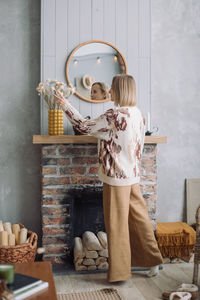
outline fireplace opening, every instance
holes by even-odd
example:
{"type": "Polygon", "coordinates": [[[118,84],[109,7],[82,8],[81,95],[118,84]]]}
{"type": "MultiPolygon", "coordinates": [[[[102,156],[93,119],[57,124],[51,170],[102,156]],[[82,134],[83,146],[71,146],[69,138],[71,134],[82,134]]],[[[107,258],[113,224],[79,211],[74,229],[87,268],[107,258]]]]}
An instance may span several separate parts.
{"type": "Polygon", "coordinates": [[[73,195],[72,220],[72,232],[73,238],[77,236],[81,236],[86,231],[91,231],[95,233],[95,234],[99,231],[105,231],[103,211],[102,188],[85,188],[82,190],[72,190],[73,195]]]}
{"type": "Polygon", "coordinates": [[[86,231],[91,231],[96,234],[99,231],[105,231],[104,219],[103,212],[103,192],[102,187],[86,187],[82,189],[71,189],[70,192],[71,203],[70,232],[70,243],[69,247],[71,260],[70,258],[71,263],[73,256],[74,238],[77,237],[82,237],[82,234],[86,231]]]}

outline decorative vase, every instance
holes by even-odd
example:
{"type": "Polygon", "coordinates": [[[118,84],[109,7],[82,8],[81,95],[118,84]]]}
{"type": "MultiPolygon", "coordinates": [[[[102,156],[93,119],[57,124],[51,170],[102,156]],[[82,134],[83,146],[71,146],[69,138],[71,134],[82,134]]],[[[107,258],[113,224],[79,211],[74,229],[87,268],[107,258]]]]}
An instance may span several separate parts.
{"type": "Polygon", "coordinates": [[[63,135],[64,131],[63,122],[63,111],[61,110],[49,110],[48,113],[48,134],[51,135],[63,135]]]}

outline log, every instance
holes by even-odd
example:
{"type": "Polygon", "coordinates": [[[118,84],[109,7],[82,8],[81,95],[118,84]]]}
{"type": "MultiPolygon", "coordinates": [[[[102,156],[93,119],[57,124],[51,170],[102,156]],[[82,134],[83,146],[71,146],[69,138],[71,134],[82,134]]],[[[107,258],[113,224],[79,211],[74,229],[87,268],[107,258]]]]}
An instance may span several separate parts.
{"type": "Polygon", "coordinates": [[[89,267],[88,265],[88,270],[96,270],[98,268],[94,265],[90,265],[89,267]]]}
{"type": "Polygon", "coordinates": [[[80,271],[87,270],[87,266],[82,265],[83,259],[82,257],[81,259],[77,259],[77,261],[74,261],[75,269],[76,271],[80,271]]]}
{"type": "Polygon", "coordinates": [[[82,263],[84,263],[82,264],[88,266],[91,265],[95,265],[95,263],[94,259],[89,258],[85,258],[82,263]]]}
{"type": "Polygon", "coordinates": [[[6,222],[3,224],[4,230],[8,232],[8,234],[12,234],[11,223],[10,222],[6,222]]]}
{"type": "Polygon", "coordinates": [[[78,265],[81,265],[83,261],[83,258],[79,258],[81,259],[77,259],[75,263],[78,265]]]}
{"type": "Polygon", "coordinates": [[[89,250],[102,250],[103,248],[100,243],[98,239],[94,233],[89,231],[85,231],[82,237],[82,238],[84,246],[89,250]]]}
{"type": "Polygon", "coordinates": [[[98,254],[103,257],[108,257],[108,249],[105,249],[98,251],[98,254]]]}
{"type": "Polygon", "coordinates": [[[101,244],[104,249],[108,248],[107,241],[107,234],[105,232],[101,231],[100,230],[97,234],[97,236],[101,244]]]}
{"type": "Polygon", "coordinates": [[[98,256],[98,252],[95,250],[87,250],[87,248],[85,247],[83,247],[86,258],[97,258],[98,256]]]}
{"type": "Polygon", "coordinates": [[[95,261],[95,263],[97,266],[101,264],[102,263],[103,263],[107,262],[107,258],[105,257],[98,257],[95,261]]]}
{"type": "Polygon", "coordinates": [[[80,237],[75,237],[74,240],[74,260],[77,261],[77,260],[82,258],[86,256],[85,255],[83,248],[82,241],[80,237]]]}
{"type": "Polygon", "coordinates": [[[76,263],[75,261],[75,270],[78,271],[82,271],[87,270],[87,266],[83,265],[77,261],[76,263]]]}
{"type": "Polygon", "coordinates": [[[78,271],[83,271],[87,270],[87,266],[81,265],[76,265],[75,263],[75,270],[78,271]]]}
{"type": "Polygon", "coordinates": [[[97,268],[100,270],[107,270],[108,268],[108,263],[106,262],[99,264],[97,268]]]}

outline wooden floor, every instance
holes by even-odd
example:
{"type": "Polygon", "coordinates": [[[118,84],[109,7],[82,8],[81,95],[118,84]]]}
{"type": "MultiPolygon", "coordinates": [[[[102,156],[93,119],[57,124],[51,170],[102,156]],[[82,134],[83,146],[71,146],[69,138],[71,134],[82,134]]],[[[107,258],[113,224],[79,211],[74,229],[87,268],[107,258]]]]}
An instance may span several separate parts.
{"type": "Polygon", "coordinates": [[[193,263],[178,263],[174,264],[170,263],[168,264],[164,264],[163,268],[160,272],[159,276],[151,278],[146,277],[147,271],[138,271],[132,272],[132,278],[126,282],[122,284],[110,284],[106,282],[106,273],[90,274],[75,274],[60,276],[54,276],[57,293],[62,292],[66,293],[83,291],[94,290],[105,288],[113,287],[119,290],[120,296],[121,294],[123,300],[151,300],[162,299],[162,292],[166,290],[172,290],[182,283],[192,283],[193,269],[193,263]]]}

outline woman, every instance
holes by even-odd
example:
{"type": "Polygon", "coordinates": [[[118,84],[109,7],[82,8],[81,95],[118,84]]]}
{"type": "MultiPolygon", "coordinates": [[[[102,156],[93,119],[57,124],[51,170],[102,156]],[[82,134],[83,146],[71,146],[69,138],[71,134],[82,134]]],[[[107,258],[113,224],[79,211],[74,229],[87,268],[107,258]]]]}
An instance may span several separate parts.
{"type": "Polygon", "coordinates": [[[100,100],[107,99],[109,97],[108,92],[108,87],[106,83],[102,82],[95,82],[92,84],[91,91],[91,99],[94,100],[100,100]]]}
{"type": "Polygon", "coordinates": [[[108,240],[109,262],[108,281],[112,282],[128,280],[131,276],[131,266],[152,267],[148,276],[153,276],[158,274],[158,265],[163,261],[155,239],[152,226],[150,223],[147,209],[141,193],[139,184],[140,178],[140,173],[139,166],[143,149],[145,128],[143,118],[140,111],[136,106],[136,89],[135,82],[132,76],[123,74],[114,77],[110,91],[111,99],[117,108],[107,110],[104,114],[93,120],[85,120],[76,109],[72,107],[68,101],[59,95],[55,95],[55,99],[62,108],[73,125],[78,130],[83,134],[92,135],[98,138],[99,172],[99,178],[103,183],[103,196],[104,218],[108,240]]]}

